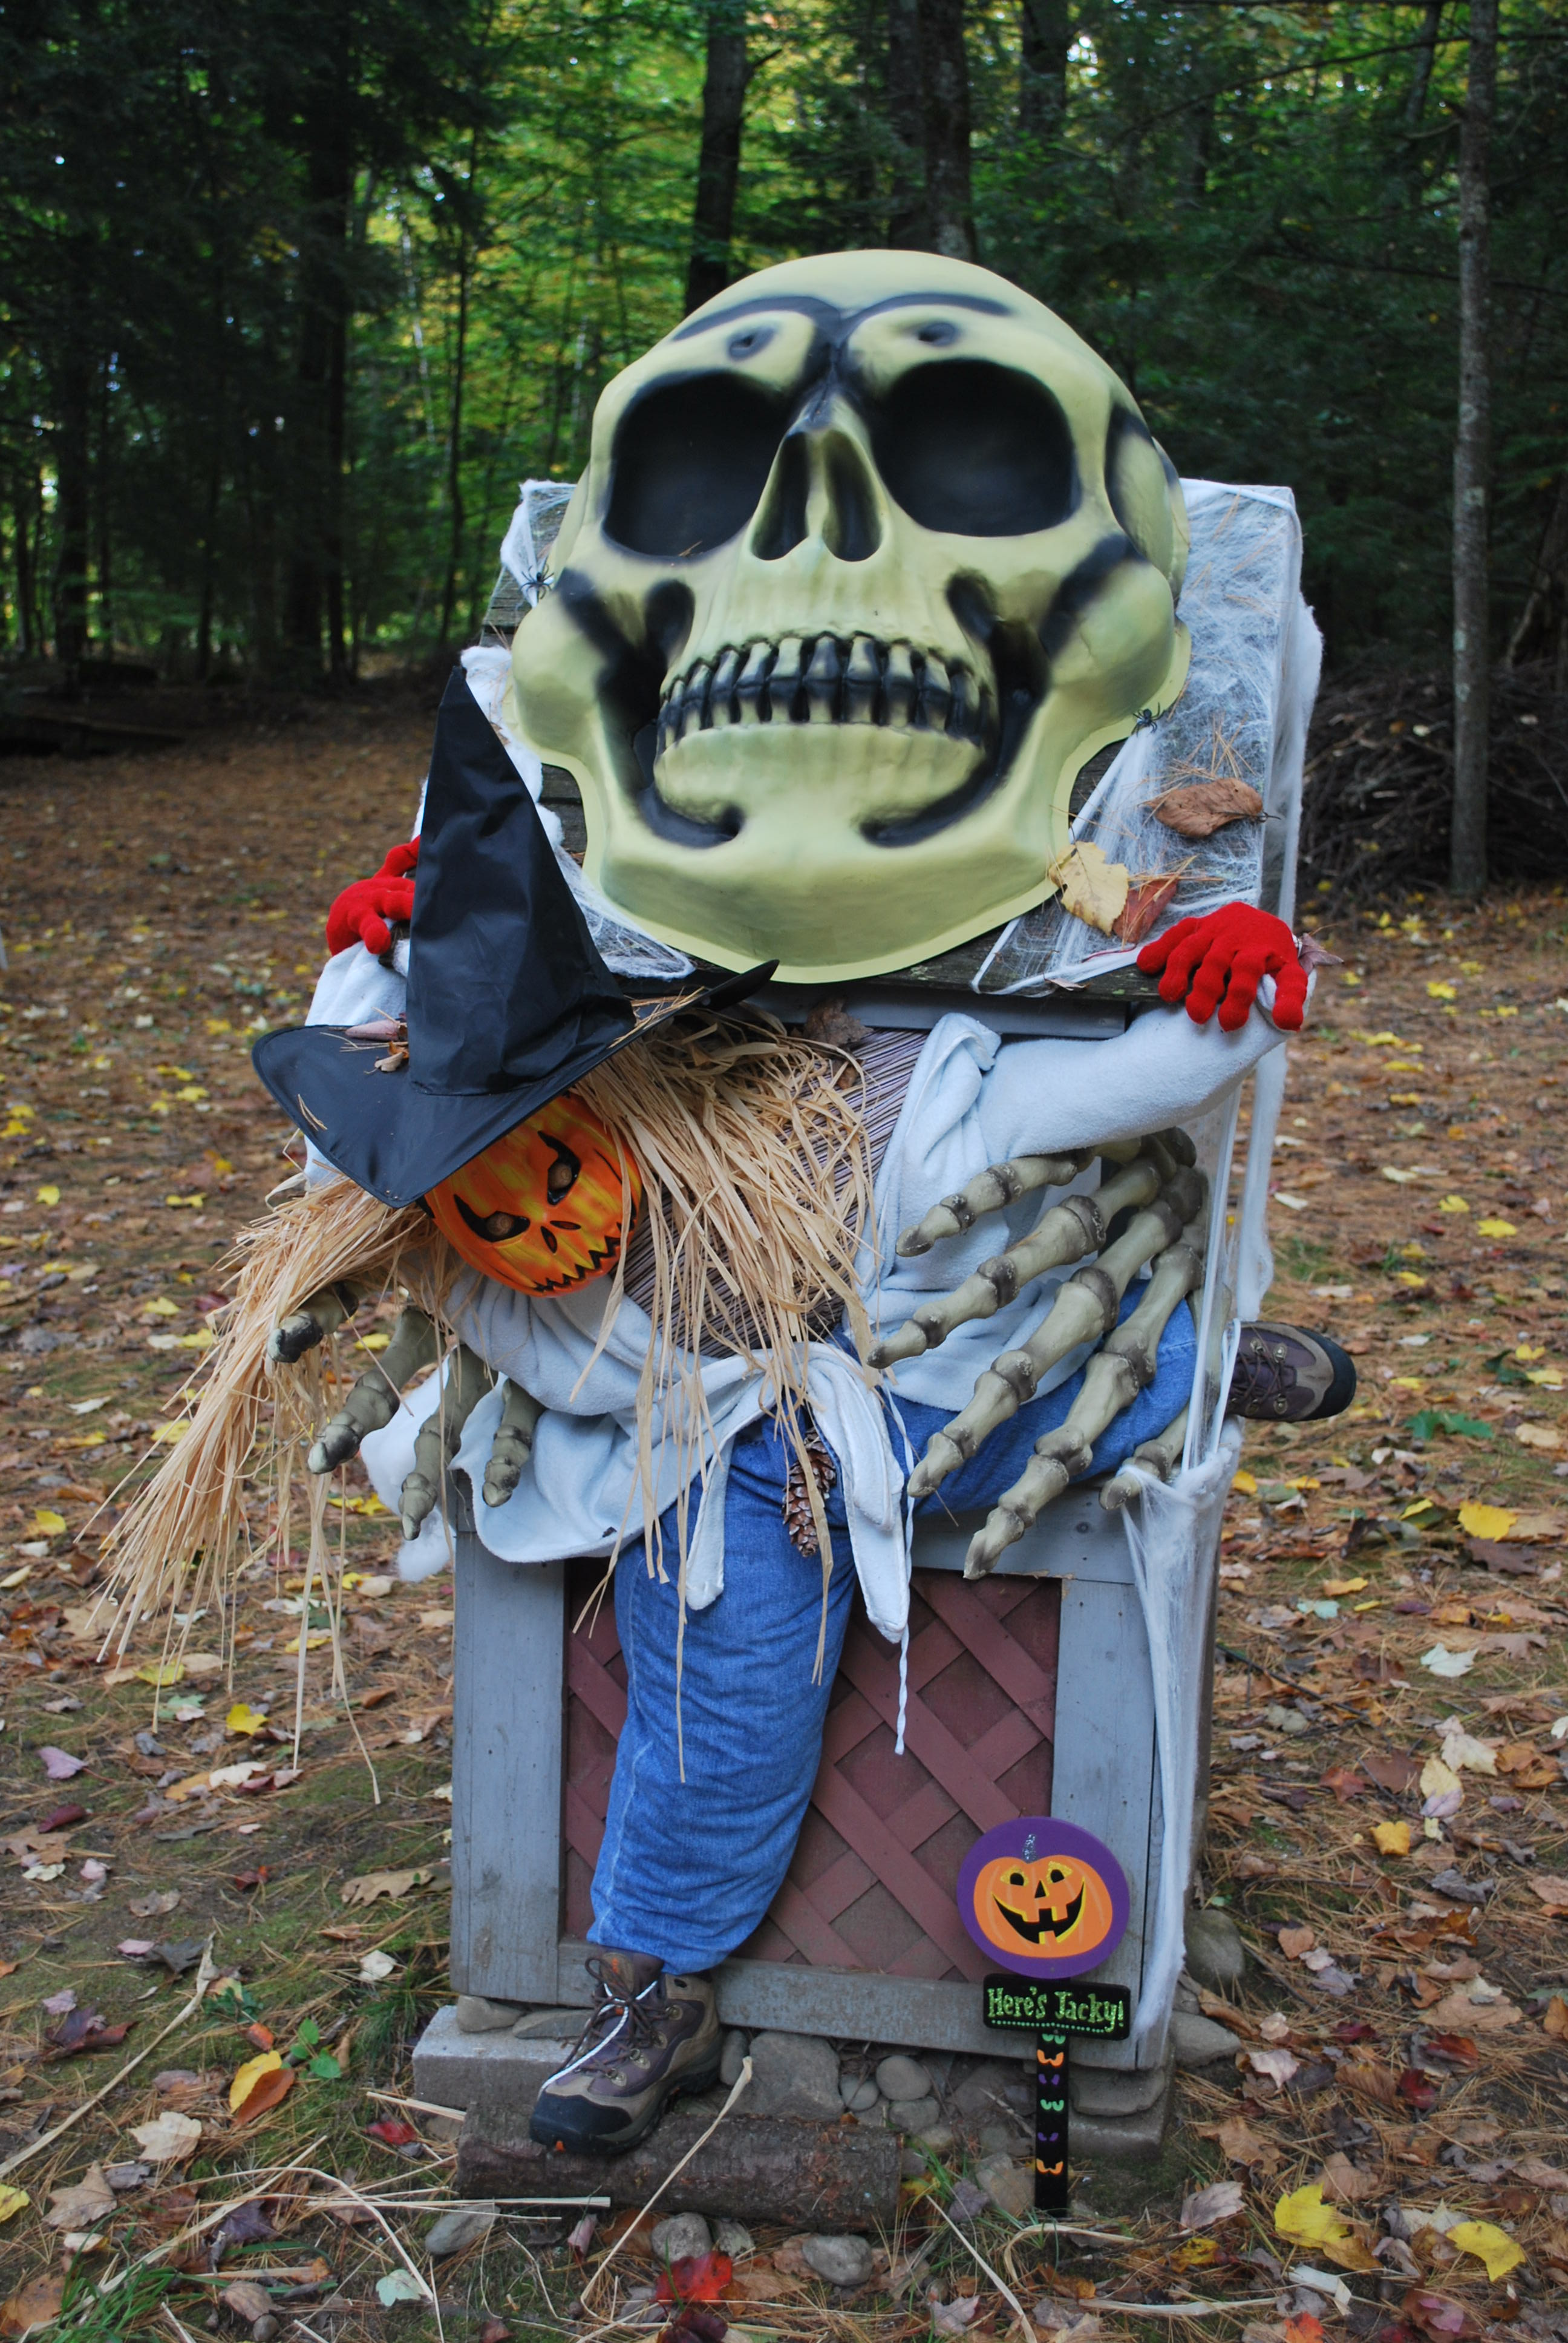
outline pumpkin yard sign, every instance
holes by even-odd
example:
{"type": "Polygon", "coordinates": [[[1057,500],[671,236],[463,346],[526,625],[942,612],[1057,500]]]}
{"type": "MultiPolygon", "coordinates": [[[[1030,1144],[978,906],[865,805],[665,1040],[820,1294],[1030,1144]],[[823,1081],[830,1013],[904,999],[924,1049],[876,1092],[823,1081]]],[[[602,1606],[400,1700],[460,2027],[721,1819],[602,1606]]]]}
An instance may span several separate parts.
{"type": "Polygon", "coordinates": [[[1060,2214],[1070,2205],[1069,2042],[1073,2034],[1123,2040],[1130,2026],[1130,1996],[1122,1986],[1068,1985],[1110,1957],[1128,1925],[1130,1901],[1127,1879],[1111,1849],[1087,1831],[1056,1818],[1026,1815],[988,1830],[970,1850],[959,1874],[958,1902],[964,1926],[975,1942],[1010,1973],[984,1979],[984,2020],[989,2025],[1036,2035],[1035,2206],[1038,2211],[1060,2214]]]}

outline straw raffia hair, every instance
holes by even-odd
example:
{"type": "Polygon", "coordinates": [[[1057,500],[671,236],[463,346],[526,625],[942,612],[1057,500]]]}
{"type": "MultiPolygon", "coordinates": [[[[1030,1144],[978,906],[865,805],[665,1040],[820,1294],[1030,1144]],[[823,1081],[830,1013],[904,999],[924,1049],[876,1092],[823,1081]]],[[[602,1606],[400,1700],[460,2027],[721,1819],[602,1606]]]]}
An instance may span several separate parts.
{"type": "MultiPolygon", "coordinates": [[[[861,1357],[871,1340],[853,1268],[858,1246],[871,1226],[872,1182],[861,1074],[852,1056],[799,1038],[754,1013],[744,1022],[688,1012],[618,1052],[575,1086],[642,1172],[653,1263],[652,1332],[638,1390],[638,1472],[649,1568],[666,1577],[656,1498],[664,1442],[676,1442],[681,1483],[715,1452],[701,1371],[703,1352],[738,1353],[769,1375],[768,1398],[800,1461],[827,1582],[832,1554],[820,1493],[806,1452],[808,1347],[816,1331],[845,1311],[861,1357]]],[[[265,1350],[271,1328],[320,1287],[343,1279],[371,1292],[397,1281],[441,1328],[448,1323],[447,1293],[462,1264],[418,1207],[392,1212],[344,1179],[299,1195],[243,1234],[221,1271],[233,1292],[211,1351],[191,1383],[195,1402],[186,1430],[153,1480],[138,1493],[106,1542],[122,1645],[137,1617],[220,1602],[246,1546],[245,1491],[273,1464],[284,1519],[297,1454],[326,1414],[325,1344],[291,1367],[268,1367],[265,1350]]],[[[626,1223],[599,1338],[600,1351],[623,1301],[630,1227],[626,1223]]],[[[690,1493],[683,1488],[676,1515],[683,1587],[690,1493]]],[[[326,1483],[309,1491],[317,1536],[326,1483]]]]}

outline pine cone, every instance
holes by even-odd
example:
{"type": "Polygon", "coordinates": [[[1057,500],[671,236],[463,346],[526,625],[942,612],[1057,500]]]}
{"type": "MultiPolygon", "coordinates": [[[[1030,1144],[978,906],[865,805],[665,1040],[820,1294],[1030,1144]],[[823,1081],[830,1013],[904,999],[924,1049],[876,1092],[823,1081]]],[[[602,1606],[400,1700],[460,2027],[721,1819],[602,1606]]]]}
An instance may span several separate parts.
{"type": "MultiPolygon", "coordinates": [[[[819,1542],[799,1453],[791,1459],[782,1506],[783,1514],[791,1543],[804,1557],[813,1557],[819,1552],[819,1542]]],[[[803,1447],[819,1496],[825,1497],[837,1483],[838,1470],[829,1453],[814,1429],[804,1432],[803,1447]]]]}

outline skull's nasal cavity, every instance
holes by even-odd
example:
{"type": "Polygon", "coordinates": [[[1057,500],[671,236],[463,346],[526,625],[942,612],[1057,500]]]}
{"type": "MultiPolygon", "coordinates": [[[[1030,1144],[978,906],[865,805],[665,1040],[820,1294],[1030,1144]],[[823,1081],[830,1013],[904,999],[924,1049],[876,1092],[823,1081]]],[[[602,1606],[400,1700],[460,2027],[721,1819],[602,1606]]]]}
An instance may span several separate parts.
{"type": "Polygon", "coordinates": [[[878,549],[882,537],[875,490],[865,459],[853,439],[838,428],[816,431],[794,430],[783,440],[753,527],[751,550],[762,560],[780,559],[806,539],[814,523],[829,550],[845,563],[866,560],[878,549]]]}

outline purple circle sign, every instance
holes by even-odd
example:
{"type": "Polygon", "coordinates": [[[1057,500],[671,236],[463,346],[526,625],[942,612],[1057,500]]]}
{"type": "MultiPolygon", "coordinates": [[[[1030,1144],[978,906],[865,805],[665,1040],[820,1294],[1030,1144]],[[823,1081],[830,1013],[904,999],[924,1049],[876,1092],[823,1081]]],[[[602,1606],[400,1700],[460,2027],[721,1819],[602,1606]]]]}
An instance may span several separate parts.
{"type": "Polygon", "coordinates": [[[1091,1834],[1061,1819],[1024,1815],[990,1830],[972,1846],[960,1869],[957,1893],[960,1919],[977,1946],[1004,1968],[1035,1978],[1068,1977],[1094,1969],[1111,1954],[1129,1925],[1130,1894],[1126,1876],[1112,1852],[1091,1834]]]}

